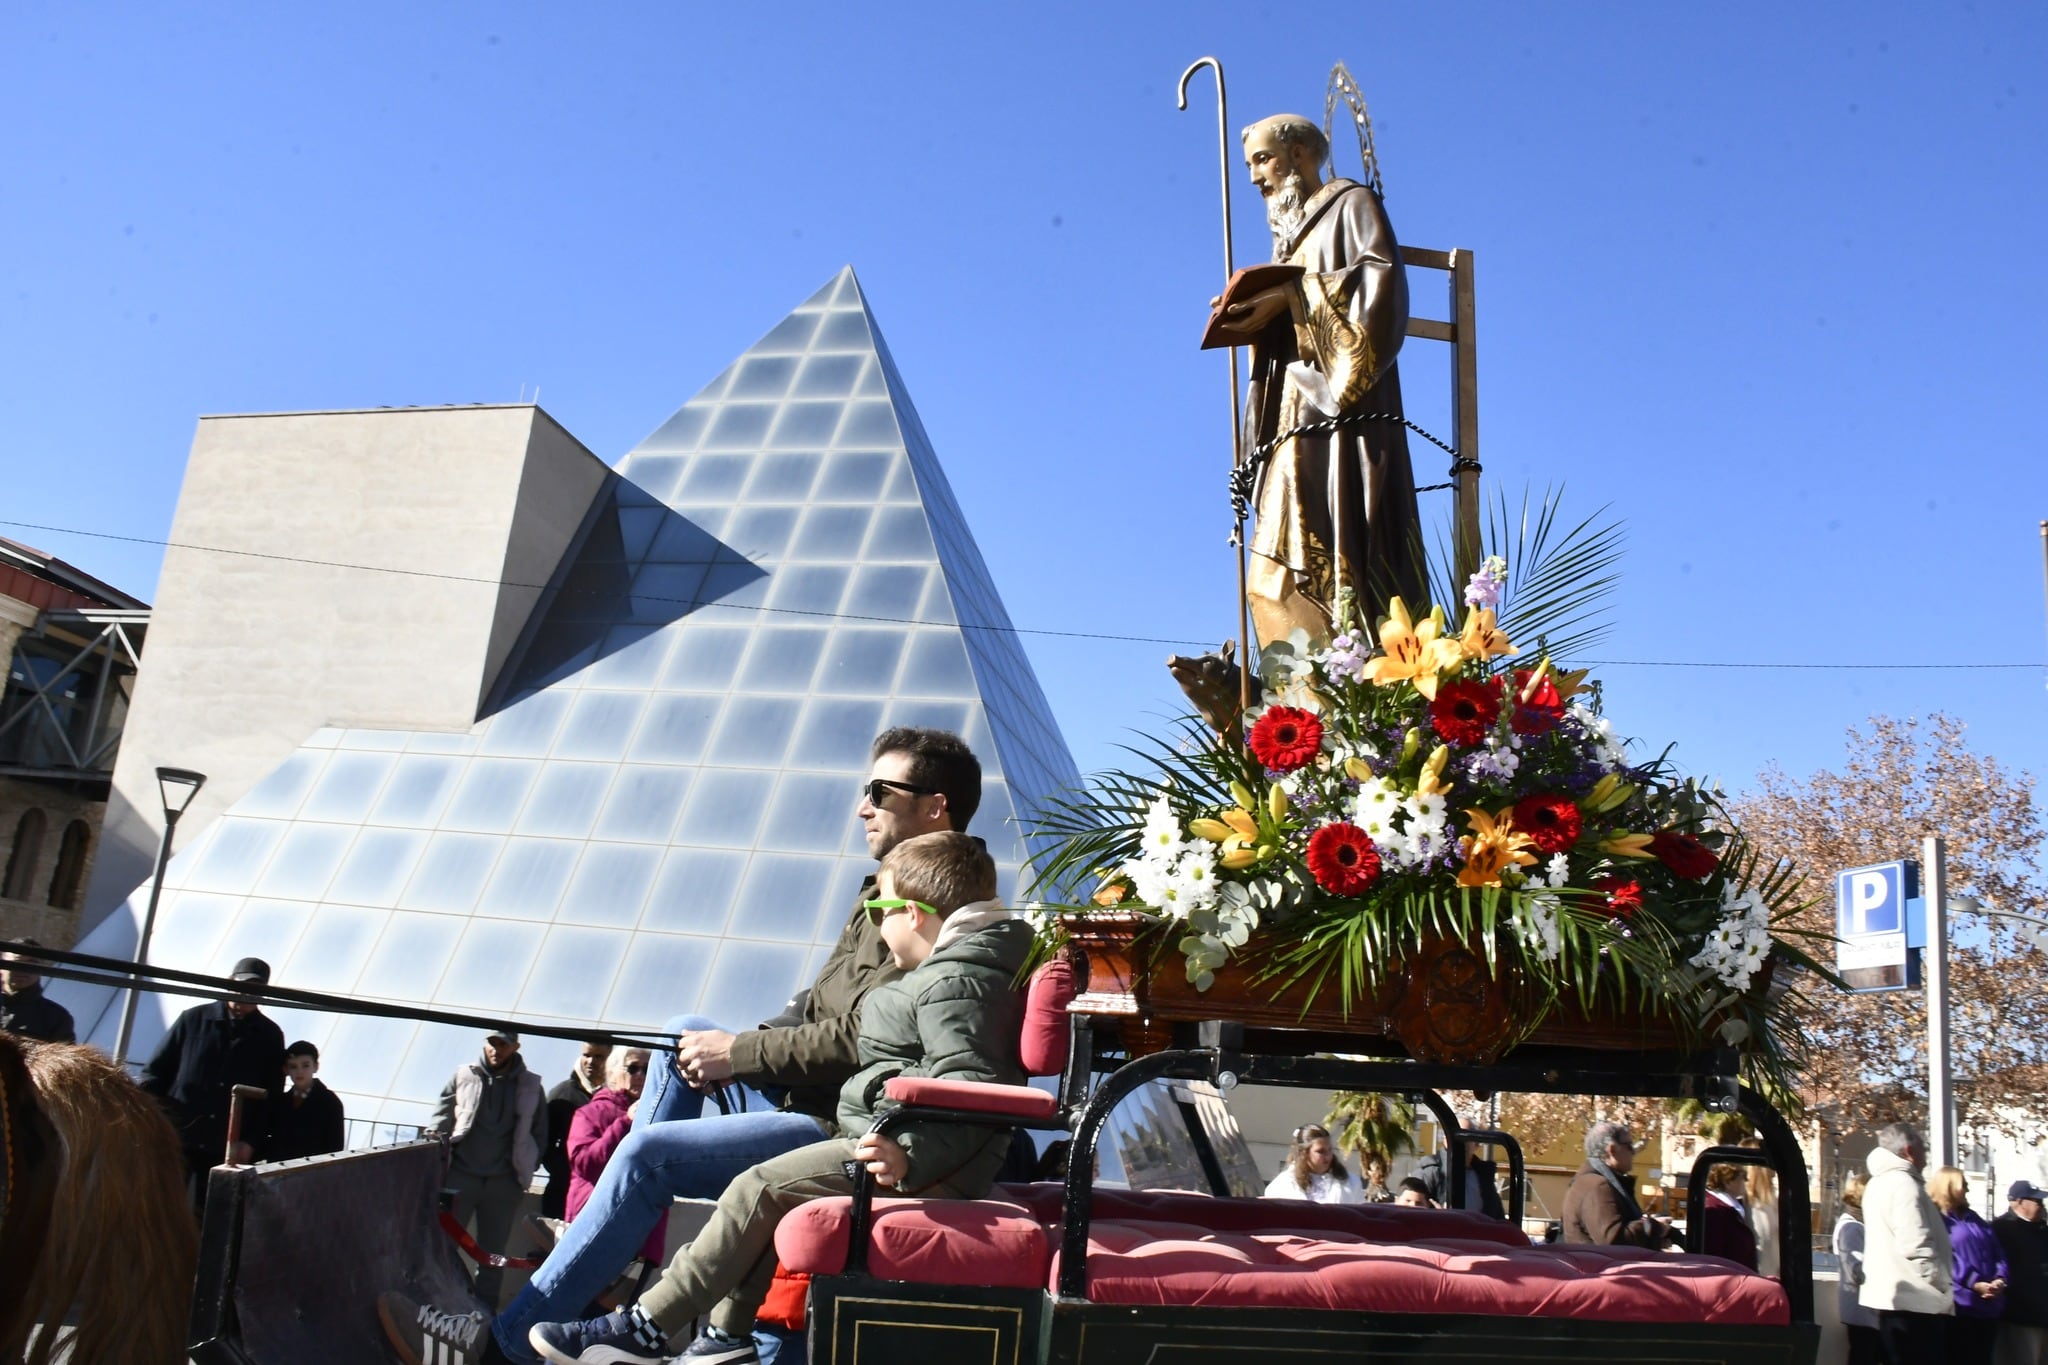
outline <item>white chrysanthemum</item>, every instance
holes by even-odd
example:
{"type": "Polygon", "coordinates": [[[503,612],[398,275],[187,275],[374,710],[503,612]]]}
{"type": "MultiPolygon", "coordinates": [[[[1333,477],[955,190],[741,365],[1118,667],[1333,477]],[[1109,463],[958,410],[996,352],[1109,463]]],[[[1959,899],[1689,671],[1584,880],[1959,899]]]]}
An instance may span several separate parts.
{"type": "Polygon", "coordinates": [[[1550,888],[1562,888],[1568,884],[1569,874],[1568,856],[1562,851],[1549,857],[1545,869],[1545,881],[1550,888]]]}
{"type": "Polygon", "coordinates": [[[1521,912],[1517,917],[1516,926],[1526,948],[1545,963],[1555,962],[1561,954],[1561,939],[1559,926],[1560,904],[1555,897],[1537,895],[1521,901],[1521,912]]]}
{"type": "Polygon", "coordinates": [[[1187,847],[1188,839],[1167,799],[1162,797],[1155,800],[1149,807],[1140,838],[1141,856],[1169,861],[1177,856],[1187,847]]]}
{"type": "Polygon", "coordinates": [[[1568,709],[1568,714],[1584,730],[1592,757],[1602,765],[1611,769],[1623,766],[1627,758],[1625,746],[1617,736],[1610,721],[1578,703],[1572,703],[1568,709]]]}
{"type": "Polygon", "coordinates": [[[1425,825],[1441,826],[1448,817],[1448,804],[1446,796],[1441,792],[1418,793],[1409,798],[1407,805],[1412,821],[1425,825]]]}
{"type": "Polygon", "coordinates": [[[1184,914],[1214,905],[1218,889],[1216,857],[1213,846],[1204,844],[1189,849],[1176,860],[1167,879],[1166,897],[1161,906],[1184,914]]]}

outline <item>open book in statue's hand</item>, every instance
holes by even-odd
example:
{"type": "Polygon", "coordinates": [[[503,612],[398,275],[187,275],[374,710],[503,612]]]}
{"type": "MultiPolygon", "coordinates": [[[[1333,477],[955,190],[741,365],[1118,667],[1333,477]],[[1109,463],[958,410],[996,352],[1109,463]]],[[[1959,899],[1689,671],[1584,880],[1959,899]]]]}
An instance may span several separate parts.
{"type": "Polygon", "coordinates": [[[1236,305],[1247,304],[1266,290],[1298,280],[1305,272],[1304,267],[1282,263],[1267,263],[1240,269],[1234,273],[1213,308],[1204,332],[1200,348],[1208,349],[1247,344],[1256,336],[1254,332],[1240,330],[1229,322],[1226,315],[1236,305]]]}

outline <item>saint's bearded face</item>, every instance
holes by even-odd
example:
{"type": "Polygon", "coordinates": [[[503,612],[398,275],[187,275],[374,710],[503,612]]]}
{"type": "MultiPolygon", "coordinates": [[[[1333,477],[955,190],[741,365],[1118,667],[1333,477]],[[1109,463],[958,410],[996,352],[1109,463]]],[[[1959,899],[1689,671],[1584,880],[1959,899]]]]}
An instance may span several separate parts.
{"type": "Polygon", "coordinates": [[[1275,259],[1282,259],[1302,225],[1305,217],[1304,206],[1307,197],[1302,175],[1298,172],[1289,172],[1277,187],[1267,196],[1265,204],[1268,223],[1273,236],[1275,259]]]}

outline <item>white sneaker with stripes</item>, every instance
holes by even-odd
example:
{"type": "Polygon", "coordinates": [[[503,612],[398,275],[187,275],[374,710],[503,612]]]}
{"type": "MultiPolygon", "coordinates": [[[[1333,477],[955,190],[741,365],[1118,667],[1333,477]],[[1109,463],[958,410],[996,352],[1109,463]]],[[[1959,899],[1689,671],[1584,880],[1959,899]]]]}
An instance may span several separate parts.
{"type": "Polygon", "coordinates": [[[450,1312],[417,1302],[400,1293],[386,1292],[378,1297],[377,1310],[385,1334],[405,1365],[480,1365],[485,1356],[488,1321],[481,1311],[450,1312]]]}

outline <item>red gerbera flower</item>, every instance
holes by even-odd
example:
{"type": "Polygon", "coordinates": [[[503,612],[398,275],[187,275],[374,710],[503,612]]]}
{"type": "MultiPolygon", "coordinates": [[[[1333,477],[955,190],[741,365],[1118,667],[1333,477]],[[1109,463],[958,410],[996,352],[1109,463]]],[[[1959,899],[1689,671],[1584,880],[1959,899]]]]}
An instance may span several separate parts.
{"type": "Polygon", "coordinates": [[[1612,918],[1627,920],[1642,908],[1642,888],[1637,881],[1610,875],[1592,878],[1591,888],[1605,894],[1604,912],[1612,918]]]}
{"type": "Polygon", "coordinates": [[[1248,737],[1249,746],[1267,769],[1284,773],[1295,770],[1311,762],[1319,751],[1323,728],[1318,717],[1305,709],[1275,706],[1267,709],[1253,726],[1248,737]]]}
{"type": "Polygon", "coordinates": [[[1548,669],[1532,689],[1530,683],[1533,670],[1515,670],[1503,680],[1513,707],[1511,726],[1515,733],[1531,737],[1547,734],[1562,720],[1566,708],[1548,669]]]}
{"type": "Polygon", "coordinates": [[[1441,685],[1430,707],[1431,724],[1436,733],[1447,742],[1468,747],[1482,744],[1498,720],[1500,700],[1497,691],[1479,682],[1460,680],[1441,685]]]}
{"type": "Polygon", "coordinates": [[[1554,854],[1567,851],[1577,843],[1582,831],[1582,819],[1577,805],[1569,798],[1552,792],[1525,797],[1514,805],[1512,821],[1514,829],[1529,836],[1537,850],[1545,854],[1554,854]]]}
{"type": "Polygon", "coordinates": [[[1648,850],[1675,876],[1682,879],[1698,881],[1709,877],[1718,866],[1718,857],[1693,835],[1676,831],[1659,831],[1650,840],[1648,850]]]}
{"type": "Polygon", "coordinates": [[[1319,886],[1335,895],[1352,896],[1362,893],[1376,881],[1382,869],[1381,857],[1371,838],[1356,825],[1334,821],[1317,829],[1308,842],[1306,853],[1307,866],[1319,886]]]}

